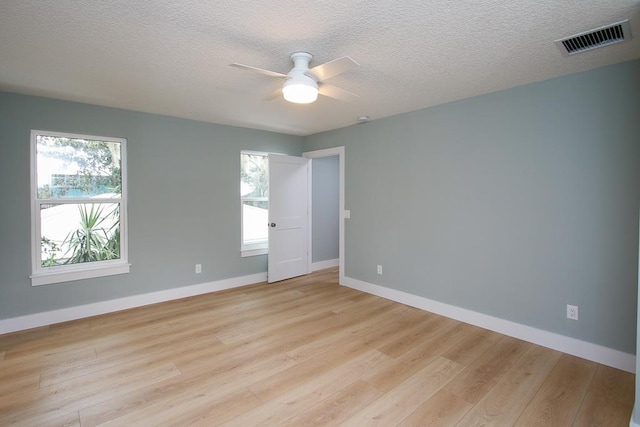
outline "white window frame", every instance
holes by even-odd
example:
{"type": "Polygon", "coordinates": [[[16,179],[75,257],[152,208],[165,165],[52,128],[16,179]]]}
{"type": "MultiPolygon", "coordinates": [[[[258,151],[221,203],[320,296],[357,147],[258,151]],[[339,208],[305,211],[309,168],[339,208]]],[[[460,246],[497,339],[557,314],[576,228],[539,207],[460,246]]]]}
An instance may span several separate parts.
{"type": "Polygon", "coordinates": [[[32,286],[36,286],[85,279],[127,273],[131,270],[128,261],[127,189],[126,139],[120,138],[50,131],[32,130],[30,146],[31,164],[31,195],[32,273],[30,277],[32,286]],[[91,203],[120,203],[120,225],[120,259],[45,267],[41,265],[41,222],[40,204],[73,204],[86,202],[87,198],[41,199],[37,198],[37,135],[55,136],[69,138],[116,142],[121,144],[121,198],[92,198],[91,203]]]}
{"type": "MultiPolygon", "coordinates": [[[[243,219],[244,205],[244,201],[261,201],[266,198],[248,197],[243,197],[240,193],[240,231],[241,257],[247,257],[268,254],[268,246],[269,248],[268,240],[250,244],[244,244],[244,217],[243,219]]],[[[267,157],[271,153],[257,151],[245,150],[241,150],[241,157],[243,154],[258,155],[267,157]]],[[[267,197],[265,201],[270,201],[267,197]]]]}

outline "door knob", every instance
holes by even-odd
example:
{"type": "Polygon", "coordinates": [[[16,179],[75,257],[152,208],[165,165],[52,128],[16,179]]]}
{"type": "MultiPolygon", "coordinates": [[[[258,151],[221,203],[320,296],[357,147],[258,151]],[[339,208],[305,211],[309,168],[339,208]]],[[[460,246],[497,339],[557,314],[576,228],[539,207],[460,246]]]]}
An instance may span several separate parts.
{"type": "Polygon", "coordinates": [[[269,226],[273,228],[274,227],[276,227],[276,224],[272,222],[272,223],[269,224],[269,226]]]}

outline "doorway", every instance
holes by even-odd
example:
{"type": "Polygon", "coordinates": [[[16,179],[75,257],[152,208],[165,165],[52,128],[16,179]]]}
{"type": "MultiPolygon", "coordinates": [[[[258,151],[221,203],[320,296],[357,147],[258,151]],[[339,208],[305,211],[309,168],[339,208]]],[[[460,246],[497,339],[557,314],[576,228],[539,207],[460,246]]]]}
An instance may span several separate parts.
{"type": "Polygon", "coordinates": [[[345,169],[344,146],[302,153],[303,157],[314,159],[312,166],[312,184],[311,207],[312,241],[311,258],[312,264],[319,268],[325,268],[335,266],[335,249],[337,245],[337,263],[339,270],[339,283],[343,284],[344,272],[344,224],[345,214],[344,205],[345,169]]]}

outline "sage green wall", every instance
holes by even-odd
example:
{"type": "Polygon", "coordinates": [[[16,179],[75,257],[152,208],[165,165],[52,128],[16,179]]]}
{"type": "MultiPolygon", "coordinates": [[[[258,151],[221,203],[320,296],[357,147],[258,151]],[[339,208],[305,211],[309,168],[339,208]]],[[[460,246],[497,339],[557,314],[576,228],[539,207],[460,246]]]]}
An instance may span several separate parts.
{"type": "MultiPolygon", "coordinates": [[[[635,400],[634,409],[632,415],[632,420],[636,425],[640,425],[640,413],[637,411],[640,411],[640,357],[636,357],[636,361],[635,392],[635,400]]],[[[640,339],[638,339],[638,332],[640,331],[640,327],[636,332],[637,341],[636,342],[636,355],[640,354],[640,339]]],[[[638,283],[638,288],[640,288],[640,257],[639,255],[638,264],[638,274],[639,278],[638,283]]],[[[638,313],[637,322],[636,327],[640,326],[640,313],[638,313]]],[[[638,303],[640,307],[640,299],[638,303]]],[[[638,251],[640,252],[640,246],[638,251]]],[[[640,230],[640,224],[639,227],[640,230]]]]}
{"type": "Polygon", "coordinates": [[[635,354],[638,257],[638,203],[640,196],[640,61],[633,61],[456,102],[306,137],[304,151],[345,145],[346,171],[346,206],[352,217],[345,221],[345,276],[635,354]],[[567,303],[579,305],[580,321],[566,320],[567,303]],[[383,265],[384,275],[376,275],[376,264],[383,265]]]}
{"type": "Polygon", "coordinates": [[[0,93],[0,199],[2,205],[0,215],[0,319],[7,318],[189,285],[258,273],[266,271],[266,256],[240,258],[239,158],[241,149],[278,152],[294,155],[301,155],[302,138],[272,133],[42,98],[0,93]],[[36,129],[127,138],[128,143],[129,219],[129,250],[131,266],[131,274],[33,287],[30,283],[30,193],[29,142],[31,129],[36,129]],[[196,263],[202,263],[202,274],[196,275],[193,268],[196,263]]]}
{"type": "Polygon", "coordinates": [[[334,156],[312,159],[312,258],[312,262],[334,260],[339,258],[339,156],[334,156]]]}

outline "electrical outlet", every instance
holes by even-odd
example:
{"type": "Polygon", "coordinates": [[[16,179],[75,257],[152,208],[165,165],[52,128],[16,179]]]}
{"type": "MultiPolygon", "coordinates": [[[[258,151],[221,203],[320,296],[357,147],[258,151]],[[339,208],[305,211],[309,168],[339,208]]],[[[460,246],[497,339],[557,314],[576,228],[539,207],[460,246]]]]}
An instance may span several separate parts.
{"type": "Polygon", "coordinates": [[[202,268],[201,264],[196,264],[195,267],[195,272],[196,274],[200,274],[202,272],[202,268]]]}
{"type": "Polygon", "coordinates": [[[383,274],[382,271],[382,267],[381,265],[377,265],[377,273],[378,275],[382,275],[383,274]]]}
{"type": "Polygon", "coordinates": [[[579,317],[578,312],[578,306],[572,305],[567,304],[567,318],[570,319],[574,320],[578,320],[579,317]]]}

